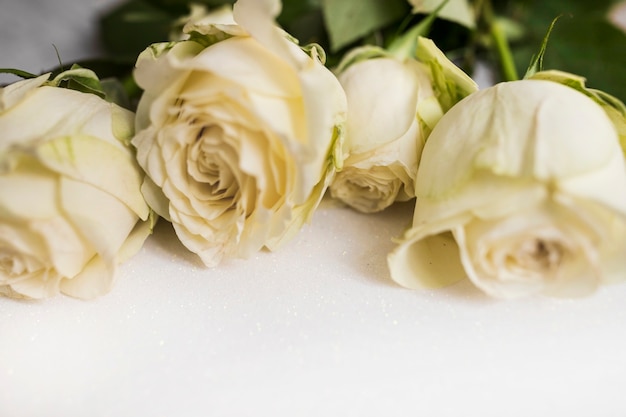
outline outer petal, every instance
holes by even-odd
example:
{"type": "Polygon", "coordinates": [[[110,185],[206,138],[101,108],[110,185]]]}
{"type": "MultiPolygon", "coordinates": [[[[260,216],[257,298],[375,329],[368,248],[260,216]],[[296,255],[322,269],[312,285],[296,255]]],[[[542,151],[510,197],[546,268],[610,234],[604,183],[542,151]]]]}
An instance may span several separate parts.
{"type": "Polygon", "coordinates": [[[349,154],[365,152],[390,142],[401,137],[415,121],[415,114],[417,106],[417,92],[420,87],[416,73],[409,66],[398,60],[390,58],[378,58],[358,62],[350,66],[343,72],[338,77],[346,93],[349,112],[346,125],[347,134],[345,144],[345,148],[349,154]]]}
{"type": "Polygon", "coordinates": [[[45,142],[36,148],[36,152],[42,164],[61,176],[79,181],[88,184],[114,196],[129,207],[142,219],[147,219],[149,209],[140,192],[142,177],[140,169],[136,164],[132,155],[128,149],[122,149],[98,138],[90,136],[75,135],[70,137],[63,137],[45,142]]]}
{"type": "Polygon", "coordinates": [[[25,155],[13,154],[12,162],[17,166],[9,172],[0,176],[0,219],[11,221],[35,219],[44,219],[56,217],[59,213],[56,201],[58,179],[56,175],[40,165],[36,159],[25,155]]]}
{"type": "Polygon", "coordinates": [[[405,241],[400,243],[388,257],[388,264],[392,280],[405,287],[414,289],[421,288],[434,288],[453,284],[467,277],[461,263],[458,246],[450,233],[429,235],[420,240],[413,240],[410,236],[406,236],[405,241]]]}
{"type": "MultiPolygon", "coordinates": [[[[321,181],[326,184],[325,176],[329,175],[328,164],[332,164],[332,172],[342,159],[341,153],[343,138],[343,126],[346,120],[347,107],[345,94],[338,81],[333,74],[318,62],[311,61],[308,69],[299,74],[302,89],[304,108],[308,121],[306,126],[308,142],[306,147],[298,150],[296,154],[301,156],[297,162],[303,165],[303,176],[300,181],[299,190],[312,190],[321,181]]],[[[303,203],[306,197],[294,196],[294,201],[298,204],[303,203]]]]}
{"type": "Polygon", "coordinates": [[[24,98],[28,93],[44,84],[49,78],[50,74],[44,74],[35,78],[16,82],[0,89],[0,113],[14,106],[24,98]]]}
{"type": "Polygon", "coordinates": [[[77,298],[86,299],[92,299],[101,295],[108,293],[114,285],[115,277],[115,265],[105,261],[101,256],[95,255],[84,267],[79,274],[68,279],[61,280],[60,288],[63,293],[77,298]]]}
{"type": "Polygon", "coordinates": [[[616,134],[608,118],[599,106],[583,95],[562,85],[547,81],[525,80],[501,84],[478,92],[465,99],[446,113],[429,138],[424,149],[416,183],[416,193],[420,196],[436,197],[446,195],[463,186],[477,169],[489,170],[498,175],[557,182],[602,169],[613,157],[618,146],[616,134]],[[591,153],[589,143],[591,137],[596,138],[591,153]],[[460,138],[453,146],[449,145],[454,138],[460,138]]]}
{"type": "Polygon", "coordinates": [[[0,291],[0,292],[13,297],[18,293],[18,298],[26,298],[39,299],[46,298],[58,295],[60,284],[62,281],[62,276],[53,270],[41,269],[18,281],[11,283],[11,290],[7,291],[0,291]]]}
{"type": "Polygon", "coordinates": [[[79,273],[86,262],[93,253],[93,248],[81,236],[72,223],[68,222],[65,218],[59,216],[47,220],[33,221],[29,223],[29,228],[37,233],[39,237],[46,246],[47,251],[46,256],[41,258],[42,263],[49,269],[54,271],[64,277],[71,277],[79,273]]]}
{"type": "Polygon", "coordinates": [[[234,20],[240,25],[253,37],[263,44],[268,50],[272,51],[276,54],[283,60],[287,62],[297,71],[305,68],[308,64],[309,58],[304,54],[294,53],[294,46],[292,42],[287,39],[286,34],[275,25],[275,21],[281,10],[281,2],[278,0],[238,0],[233,7],[234,20]]]}
{"type": "Polygon", "coordinates": [[[107,263],[114,264],[116,255],[138,220],[136,215],[124,204],[112,196],[89,185],[69,179],[62,179],[61,184],[61,193],[60,197],[65,215],[88,244],[90,249],[101,256],[107,263]]]}
{"type": "Polygon", "coordinates": [[[43,86],[29,92],[22,101],[17,103],[0,117],[0,128],[3,138],[0,149],[7,149],[11,147],[18,147],[22,148],[37,144],[49,138],[72,136],[78,132],[100,138],[107,141],[121,149],[125,149],[124,144],[117,139],[114,133],[114,126],[111,115],[112,105],[94,95],[55,87],[43,86]]]}
{"type": "Polygon", "coordinates": [[[211,73],[236,83],[247,90],[254,91],[267,95],[274,95],[284,98],[297,98],[301,96],[301,89],[296,72],[289,62],[268,52],[262,44],[250,37],[235,37],[215,44],[205,49],[192,59],[177,64],[189,70],[211,73]]]}

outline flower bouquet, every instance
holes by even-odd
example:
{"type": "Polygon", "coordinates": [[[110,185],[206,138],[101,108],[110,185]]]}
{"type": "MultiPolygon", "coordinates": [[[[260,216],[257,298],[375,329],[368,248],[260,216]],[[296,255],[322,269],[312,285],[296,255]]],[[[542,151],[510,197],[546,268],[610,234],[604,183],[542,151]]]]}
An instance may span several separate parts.
{"type": "MultiPolygon", "coordinates": [[[[570,47],[574,34],[559,37],[559,26],[568,27],[567,15],[558,19],[546,5],[528,8],[525,2],[369,0],[365,2],[249,0],[200,4],[158,0],[125,3],[102,18],[102,38],[115,59],[92,60],[34,75],[17,69],[2,70],[24,78],[0,88],[0,294],[22,298],[44,298],[60,293],[89,300],[112,290],[118,265],[138,251],[159,218],[172,224],[179,241],[208,267],[216,268],[233,258],[246,258],[261,250],[281,250],[309,220],[324,197],[364,213],[380,212],[397,202],[415,202],[413,221],[388,258],[389,280],[409,288],[438,287],[466,279],[491,296],[505,298],[542,294],[571,297],[588,294],[600,285],[626,279],[626,237],[626,108],[619,98],[625,96],[624,85],[550,55],[570,47]],[[481,89],[472,77],[483,65],[491,66],[495,84],[481,89]],[[541,27],[525,29],[523,23],[539,9],[541,27]]],[[[626,46],[626,35],[611,22],[612,2],[591,23],[609,34],[606,49],[626,46]]],[[[576,16],[586,14],[586,2],[575,2],[571,11],[576,16]]]]}

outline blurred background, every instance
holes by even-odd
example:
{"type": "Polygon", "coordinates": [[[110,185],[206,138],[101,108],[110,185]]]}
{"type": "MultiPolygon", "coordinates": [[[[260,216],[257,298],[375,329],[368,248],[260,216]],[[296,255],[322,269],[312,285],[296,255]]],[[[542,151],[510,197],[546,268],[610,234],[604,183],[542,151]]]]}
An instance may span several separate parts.
{"type": "MultiPolygon", "coordinates": [[[[615,0],[450,0],[426,32],[460,67],[474,75],[477,63],[486,63],[493,71],[493,81],[508,78],[501,70],[501,42],[507,42],[519,78],[523,75],[533,55],[537,53],[551,23],[558,17],[550,38],[544,59],[544,69],[559,69],[587,77],[589,86],[604,90],[626,100],[626,85],[623,74],[626,63],[626,2],[615,0]]],[[[102,77],[123,77],[128,75],[138,53],[152,42],[167,40],[177,20],[189,13],[190,0],[0,0],[0,68],[16,68],[37,74],[58,67],[60,60],[65,66],[78,61],[94,70],[102,77]]],[[[335,65],[347,50],[364,43],[386,46],[396,37],[422,21],[439,3],[435,0],[284,0],[279,22],[303,44],[314,42],[321,44],[326,50],[329,67],[335,65]]],[[[213,8],[233,0],[197,0],[193,3],[213,8]]],[[[14,76],[0,74],[0,84],[16,80],[14,76]]]]}

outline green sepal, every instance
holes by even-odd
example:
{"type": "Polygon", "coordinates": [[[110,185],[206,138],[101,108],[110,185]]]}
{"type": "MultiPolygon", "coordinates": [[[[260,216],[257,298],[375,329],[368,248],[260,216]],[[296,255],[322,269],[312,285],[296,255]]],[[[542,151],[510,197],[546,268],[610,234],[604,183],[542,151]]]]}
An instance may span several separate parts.
{"type": "Polygon", "coordinates": [[[36,78],[38,75],[33,74],[26,71],[21,70],[12,68],[0,68],[0,74],[10,74],[15,75],[24,79],[29,79],[36,78]]]}
{"type": "MultiPolygon", "coordinates": [[[[195,42],[199,44],[205,48],[222,41],[227,39],[233,37],[233,35],[223,31],[217,30],[212,29],[211,31],[191,30],[187,32],[189,36],[188,40],[195,42]]],[[[213,28],[212,25],[208,27],[213,28]]]]}
{"type": "Polygon", "coordinates": [[[45,83],[48,85],[61,88],[65,88],[85,93],[94,94],[107,101],[118,105],[125,108],[131,108],[131,105],[128,92],[127,87],[123,82],[116,78],[108,78],[100,80],[94,71],[75,64],[70,69],[61,72],[45,83]]]}
{"type": "Polygon", "coordinates": [[[561,16],[557,16],[557,17],[553,19],[542,41],[541,47],[537,54],[533,55],[530,63],[524,75],[524,79],[528,79],[538,72],[543,71],[543,60],[547,47],[549,40],[550,35],[553,30],[556,23],[561,16]]]}
{"type": "Polygon", "coordinates": [[[326,62],[326,53],[322,46],[316,43],[311,43],[301,47],[301,49],[308,55],[317,60],[324,65],[326,62]]]}
{"type": "Polygon", "coordinates": [[[399,58],[415,57],[417,46],[418,38],[427,36],[433,23],[436,19],[439,13],[449,0],[444,0],[429,14],[422,20],[408,31],[391,42],[387,49],[391,54],[399,58]]]}
{"type": "Polygon", "coordinates": [[[429,68],[433,86],[438,100],[444,112],[446,112],[459,101],[474,92],[478,90],[477,84],[464,72],[447,58],[443,52],[439,49],[431,39],[420,37],[417,40],[416,50],[415,54],[418,61],[424,64],[429,68]]]}
{"type": "Polygon", "coordinates": [[[371,59],[389,57],[390,53],[386,50],[380,47],[368,45],[356,48],[355,48],[346,53],[338,65],[334,70],[335,73],[342,73],[349,67],[359,62],[371,59]]]}
{"type": "Polygon", "coordinates": [[[59,74],[47,83],[47,84],[57,87],[65,88],[82,92],[94,94],[104,99],[106,95],[98,77],[93,71],[76,65],[73,65],[70,70],[64,71],[59,74]]]}

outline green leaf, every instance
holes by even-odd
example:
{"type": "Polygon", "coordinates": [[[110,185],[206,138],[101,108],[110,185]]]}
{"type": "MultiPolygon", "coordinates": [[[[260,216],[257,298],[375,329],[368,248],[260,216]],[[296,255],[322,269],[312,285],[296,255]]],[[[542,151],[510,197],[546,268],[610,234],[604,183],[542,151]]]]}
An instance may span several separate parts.
{"type": "Polygon", "coordinates": [[[103,99],[106,95],[103,90],[100,81],[94,72],[88,69],[75,65],[70,70],[62,72],[49,82],[51,85],[97,95],[103,99]]]}
{"type": "Polygon", "coordinates": [[[5,74],[11,74],[15,75],[24,79],[28,79],[35,78],[38,76],[36,75],[22,70],[10,68],[0,68],[0,74],[4,73],[5,74]]]}
{"type": "Polygon", "coordinates": [[[519,20],[527,30],[527,35],[522,43],[514,45],[514,54],[517,68],[524,72],[533,54],[541,44],[546,31],[555,17],[562,15],[552,33],[543,58],[543,69],[556,69],[584,76],[591,87],[609,92],[622,100],[626,100],[626,78],[623,73],[626,66],[626,34],[611,24],[608,20],[607,15],[610,8],[615,2],[611,0],[598,0],[593,2],[586,0],[572,0],[565,2],[558,0],[534,0],[524,9],[520,9],[519,20]]]}
{"type": "Polygon", "coordinates": [[[340,74],[356,63],[367,60],[391,56],[387,50],[376,46],[366,45],[351,50],[343,56],[343,58],[339,64],[334,70],[335,73],[340,74]]]}
{"type": "Polygon", "coordinates": [[[321,0],[283,0],[281,13],[278,19],[281,23],[288,23],[312,12],[319,12],[321,9],[321,0]]]}
{"type": "MultiPolygon", "coordinates": [[[[449,0],[437,13],[437,17],[457,23],[468,28],[474,28],[476,24],[474,12],[468,0],[449,0]]],[[[442,3],[442,0],[409,0],[410,3],[414,5],[413,13],[419,13],[430,14],[439,8],[442,3]]]]}
{"type": "Polygon", "coordinates": [[[322,13],[321,0],[284,0],[282,12],[276,21],[292,36],[297,39],[302,44],[316,43],[322,46],[326,50],[330,49],[328,35],[322,13]]]}
{"type": "Polygon", "coordinates": [[[105,100],[119,105],[128,109],[133,109],[131,99],[134,99],[140,94],[132,88],[137,85],[129,85],[125,79],[111,77],[100,80],[96,73],[90,69],[84,68],[75,63],[70,70],[59,72],[53,75],[53,78],[46,84],[54,86],[97,95],[105,100]]]}
{"type": "Polygon", "coordinates": [[[410,6],[406,0],[322,0],[323,15],[330,40],[331,51],[336,51],[371,33],[407,16],[410,12],[410,6]]]}
{"type": "Polygon", "coordinates": [[[170,30],[174,22],[179,16],[178,14],[170,13],[153,5],[146,0],[130,0],[101,18],[100,22],[101,38],[108,53],[119,59],[134,59],[150,44],[169,40],[170,30]]]}
{"type": "Polygon", "coordinates": [[[194,1],[186,0],[146,0],[149,4],[156,8],[176,13],[183,13],[188,11],[191,3],[197,4],[204,5],[210,8],[217,7],[221,6],[225,4],[233,4],[236,0],[192,0],[194,1]]]}
{"type": "Polygon", "coordinates": [[[405,33],[393,40],[388,47],[389,52],[398,58],[414,58],[415,56],[418,40],[421,37],[426,37],[433,23],[443,8],[448,4],[450,0],[442,0],[434,9],[430,11],[429,15],[424,18],[405,33]]]}

